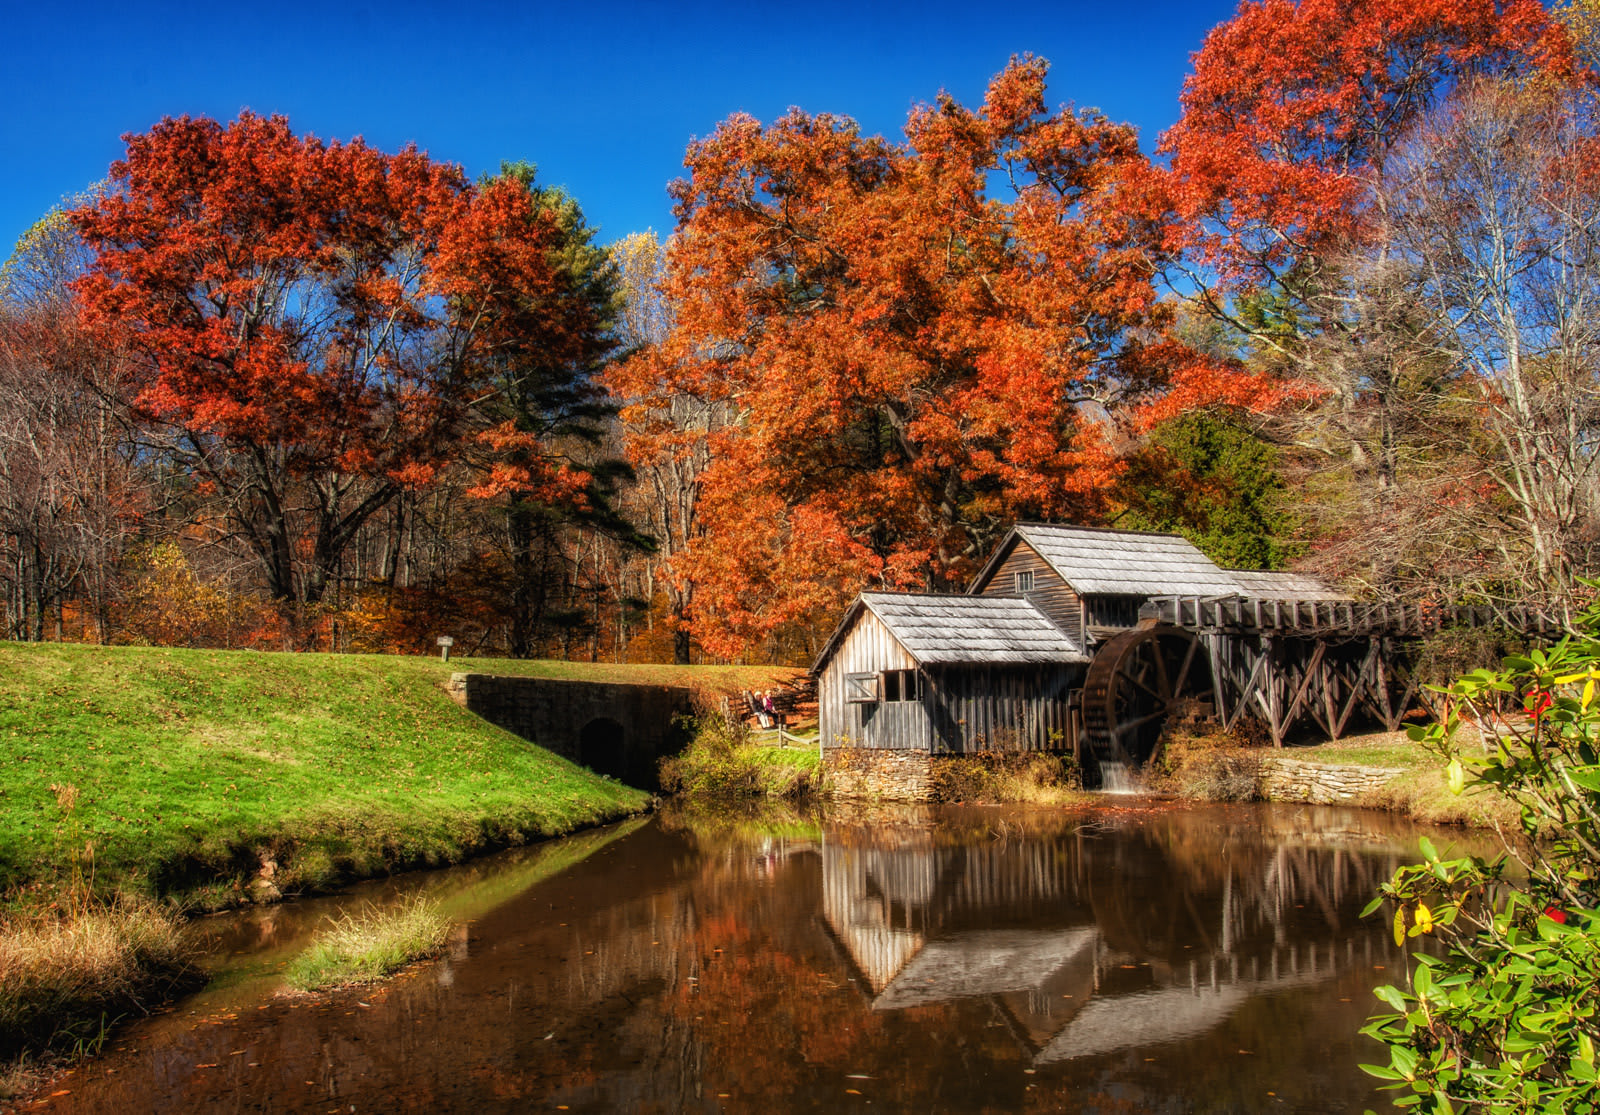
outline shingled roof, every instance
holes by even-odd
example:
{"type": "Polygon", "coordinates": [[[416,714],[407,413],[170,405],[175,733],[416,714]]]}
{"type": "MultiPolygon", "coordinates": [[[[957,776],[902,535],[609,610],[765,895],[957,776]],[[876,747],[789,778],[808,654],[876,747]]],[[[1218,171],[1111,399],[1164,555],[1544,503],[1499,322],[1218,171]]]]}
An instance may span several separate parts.
{"type": "Polygon", "coordinates": [[[1328,602],[1350,602],[1353,597],[1332,588],[1312,576],[1297,573],[1229,570],[1229,576],[1238,583],[1242,595],[1248,598],[1267,600],[1286,600],[1328,602]]]}
{"type": "Polygon", "coordinates": [[[977,592],[999,566],[1017,541],[1031,546],[1079,595],[1186,596],[1238,595],[1241,589],[1234,578],[1179,535],[1046,524],[1017,524],[976,578],[970,591],[977,592]]]}
{"type": "Polygon", "coordinates": [[[868,592],[860,595],[819,655],[812,672],[819,672],[864,608],[871,611],[919,665],[970,664],[1086,663],[1090,660],[1074,642],[1031,603],[1023,598],[868,592]]]}

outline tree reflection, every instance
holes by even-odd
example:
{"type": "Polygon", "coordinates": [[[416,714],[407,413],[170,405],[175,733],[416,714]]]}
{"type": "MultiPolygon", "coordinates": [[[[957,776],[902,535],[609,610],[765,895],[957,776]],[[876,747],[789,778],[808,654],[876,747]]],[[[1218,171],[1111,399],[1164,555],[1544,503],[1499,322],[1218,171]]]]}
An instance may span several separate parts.
{"type": "Polygon", "coordinates": [[[500,872],[483,863],[435,881],[470,911],[449,957],[378,989],[291,1000],[261,996],[202,1019],[183,1012],[139,1024],[118,1041],[131,1047],[72,1075],[49,1102],[58,1109],[152,1111],[215,1107],[242,1110],[522,1110],[534,1101],[585,1109],[656,1111],[834,1109],[859,1097],[903,1109],[1251,1110],[1268,1094],[1329,1111],[1373,1102],[1351,1044],[1381,967],[1399,963],[1381,925],[1357,917],[1373,882],[1412,853],[1409,831],[1381,832],[1371,815],[1158,806],[1097,811],[899,810],[826,816],[672,815],[603,843],[555,875],[509,859],[500,872]]]}

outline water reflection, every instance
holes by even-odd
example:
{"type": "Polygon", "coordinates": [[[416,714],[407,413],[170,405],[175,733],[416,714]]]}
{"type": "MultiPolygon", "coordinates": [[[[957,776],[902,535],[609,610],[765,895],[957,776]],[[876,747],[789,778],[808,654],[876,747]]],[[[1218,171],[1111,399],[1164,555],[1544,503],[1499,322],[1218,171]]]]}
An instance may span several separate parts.
{"type": "Polygon", "coordinates": [[[1226,821],[1215,814],[1181,812],[1127,823],[1079,822],[1065,832],[1008,839],[1003,818],[990,841],[942,843],[938,825],[829,825],[822,850],[824,916],[872,993],[872,1010],[894,1010],[962,998],[989,997],[1033,1065],[1039,1065],[1191,1038],[1216,1028],[1251,998],[1329,982],[1343,970],[1372,970],[1375,944],[1385,960],[1396,950],[1354,915],[1399,861],[1395,848],[1372,847],[1372,833],[1340,816],[1312,841],[1282,823],[1280,816],[1261,810],[1226,821]]]}
{"type": "MultiPolygon", "coordinates": [[[[820,817],[669,816],[605,838],[559,873],[531,870],[524,859],[417,877],[451,896],[462,924],[450,955],[380,988],[310,998],[279,995],[259,966],[225,998],[200,999],[121,1033],[118,1051],[70,1075],[46,1106],[72,1111],[495,1110],[831,1110],[869,1103],[893,1110],[1357,1111],[1382,1102],[1354,1064],[1373,1055],[1356,1035],[1374,984],[1397,975],[1401,959],[1381,925],[1357,917],[1377,881],[1414,855],[1415,832],[1366,813],[1256,807],[1188,809],[1133,804],[1088,815],[1013,811],[884,811],[820,817]]],[[[242,953],[245,923],[225,948],[242,953]]]]}

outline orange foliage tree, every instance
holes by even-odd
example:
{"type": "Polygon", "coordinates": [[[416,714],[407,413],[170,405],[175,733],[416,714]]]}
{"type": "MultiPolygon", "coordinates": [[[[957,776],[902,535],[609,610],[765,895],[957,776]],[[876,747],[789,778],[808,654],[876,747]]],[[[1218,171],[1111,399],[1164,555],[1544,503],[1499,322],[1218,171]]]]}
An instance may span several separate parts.
{"type": "Polygon", "coordinates": [[[1187,276],[1220,312],[1229,293],[1278,288],[1325,253],[1360,235],[1366,223],[1372,176],[1416,122],[1471,74],[1506,75],[1541,70],[1569,74],[1575,64],[1571,39],[1535,0],[1246,0],[1235,17],[1209,33],[1181,94],[1181,119],[1161,140],[1171,166],[1155,173],[1159,196],[1177,218],[1168,224],[1169,246],[1187,262],[1187,276]]]}
{"type": "Polygon", "coordinates": [[[1016,59],[994,80],[977,111],[944,97],[911,113],[902,143],[863,136],[851,120],[794,111],[770,126],[736,115],[687,151],[688,177],[673,186],[680,226],[671,246],[666,287],[674,317],[671,336],[610,374],[635,438],[683,439],[672,423],[650,423],[683,397],[729,408],[728,422],[701,432],[712,453],[697,490],[704,526],[683,571],[697,582],[694,632],[713,653],[735,654],[786,625],[815,625],[861,586],[944,587],[968,574],[1004,526],[1023,516],[1102,519],[1126,434],[1182,407],[1220,400],[1259,403],[1265,385],[1167,339],[1154,279],[1164,261],[1164,229],[1144,194],[1149,182],[1134,131],[1091,112],[1046,108],[1044,60],[1016,59]]]}
{"type": "Polygon", "coordinates": [[[92,323],[123,335],[143,360],[138,403],[147,416],[169,424],[170,444],[198,488],[218,498],[230,529],[254,551],[273,597],[305,605],[320,601],[362,526],[401,491],[428,485],[453,451],[452,437],[498,350],[525,345],[534,311],[562,288],[550,258],[560,232],[521,182],[506,178],[475,188],[455,166],[436,163],[414,148],[386,155],[360,141],[329,143],[292,134],[285,118],[246,115],[226,126],[207,119],[167,119],[145,134],[127,136],[127,155],[111,168],[110,189],[71,216],[97,258],[76,289],[92,323]]]}

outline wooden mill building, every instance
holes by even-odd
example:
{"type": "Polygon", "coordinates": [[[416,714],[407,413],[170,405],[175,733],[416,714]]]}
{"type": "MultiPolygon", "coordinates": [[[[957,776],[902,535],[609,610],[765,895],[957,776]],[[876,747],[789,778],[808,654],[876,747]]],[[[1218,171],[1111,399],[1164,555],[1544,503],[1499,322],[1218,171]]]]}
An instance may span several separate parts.
{"type": "Polygon", "coordinates": [[[1561,624],[1539,613],[1496,615],[1484,608],[1359,603],[1304,575],[1223,570],[1178,535],[1021,523],[1004,537],[964,595],[866,593],[850,609],[816,660],[824,764],[831,774],[841,791],[912,797],[926,783],[930,757],[996,751],[1072,751],[1090,783],[1147,762],[1156,752],[1169,715],[1191,709],[1231,726],[1248,715],[1280,746],[1292,730],[1313,728],[1336,740],[1358,715],[1394,730],[1427,699],[1414,667],[1420,639],[1445,627],[1507,625],[1535,639],[1560,635],[1561,624]]]}
{"type": "Polygon", "coordinates": [[[864,593],[855,601],[815,661],[824,759],[833,770],[845,759],[863,769],[884,769],[889,757],[956,755],[995,751],[1071,751],[1085,759],[1086,770],[1115,762],[1136,765],[1151,757],[1167,714],[1183,700],[1220,708],[1226,696],[1211,664],[1228,661],[1219,644],[1198,639],[1193,625],[1152,623],[1148,613],[1163,600],[1277,602],[1331,608],[1348,598],[1301,574],[1224,571],[1184,538],[1170,534],[1025,523],[1008,532],[963,595],[864,593]],[[879,754],[876,765],[861,753],[879,754]]]}
{"type": "Polygon", "coordinates": [[[1082,646],[1025,597],[874,593],[859,595],[816,662],[822,745],[951,754],[988,750],[1060,750],[1071,746],[1070,694],[1080,687],[1089,659],[1082,646]]]}
{"type": "Polygon", "coordinates": [[[1081,727],[1079,704],[1091,658],[1104,642],[1137,626],[1140,606],[1154,596],[1173,594],[1208,597],[1239,594],[1239,584],[1186,540],[1176,535],[1040,524],[1019,524],[1006,535],[964,595],[864,593],[856,600],[815,661],[823,748],[912,750],[945,755],[997,750],[1073,750],[1081,727]]]}

